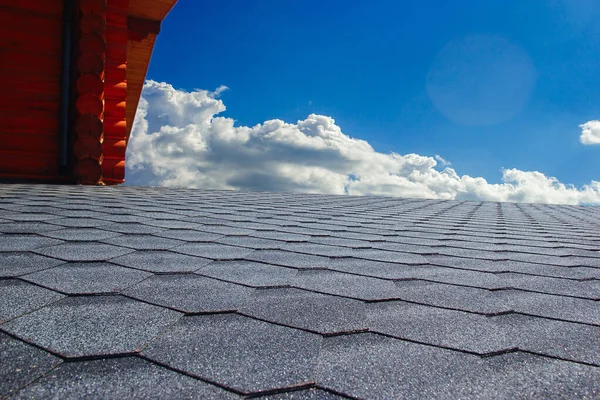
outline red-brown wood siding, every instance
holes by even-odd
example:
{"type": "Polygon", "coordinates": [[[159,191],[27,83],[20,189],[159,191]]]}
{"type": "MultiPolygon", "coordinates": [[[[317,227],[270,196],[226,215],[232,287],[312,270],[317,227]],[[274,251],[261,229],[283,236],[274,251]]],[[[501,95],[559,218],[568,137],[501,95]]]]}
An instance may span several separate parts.
{"type": "Polygon", "coordinates": [[[105,109],[104,122],[105,126],[103,147],[104,153],[104,161],[102,167],[103,176],[105,184],[116,184],[124,181],[125,167],[125,157],[127,133],[126,113],[127,89],[126,75],[127,71],[127,50],[128,34],[127,19],[129,7],[129,0],[108,0],[106,37],[107,36],[105,89],[105,109]]]}
{"type": "Polygon", "coordinates": [[[58,176],[58,128],[59,120],[62,26],[62,0],[1,0],[0,5],[0,177],[54,179],[58,176]]]}

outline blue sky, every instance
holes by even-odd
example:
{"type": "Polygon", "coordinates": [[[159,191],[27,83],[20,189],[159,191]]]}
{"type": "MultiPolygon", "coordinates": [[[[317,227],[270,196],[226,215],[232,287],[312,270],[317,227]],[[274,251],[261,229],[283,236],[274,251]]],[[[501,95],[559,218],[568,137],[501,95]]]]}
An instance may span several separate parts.
{"type": "Polygon", "coordinates": [[[367,140],[377,152],[414,153],[425,156],[442,155],[459,174],[481,177],[492,183],[501,182],[501,168],[536,171],[577,186],[600,180],[600,147],[581,144],[579,124],[600,118],[600,50],[600,2],[596,0],[447,0],[392,1],[232,0],[210,1],[180,0],[163,24],[147,77],[185,91],[197,89],[214,90],[223,84],[229,88],[219,96],[228,109],[220,115],[234,119],[236,124],[251,126],[274,118],[294,123],[313,113],[332,117],[347,136],[367,140]]]}

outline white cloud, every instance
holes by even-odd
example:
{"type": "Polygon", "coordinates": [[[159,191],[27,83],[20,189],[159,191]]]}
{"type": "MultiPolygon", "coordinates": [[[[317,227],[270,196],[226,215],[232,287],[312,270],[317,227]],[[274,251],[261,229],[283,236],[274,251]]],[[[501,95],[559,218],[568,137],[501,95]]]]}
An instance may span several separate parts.
{"type": "Polygon", "coordinates": [[[312,114],[305,119],[293,124],[278,120],[270,120],[252,127],[235,125],[233,119],[217,116],[225,110],[225,105],[217,98],[222,89],[212,92],[201,90],[190,92],[174,89],[170,84],[147,81],[128,148],[127,179],[129,184],[228,189],[245,189],[357,195],[378,195],[431,198],[577,204],[600,204],[600,182],[593,182],[580,188],[565,185],[539,172],[528,172],[511,169],[503,170],[501,184],[490,184],[485,179],[458,174],[453,168],[440,168],[445,160],[439,156],[431,157],[412,154],[380,153],[374,150],[368,142],[346,136],[330,117],[312,114]]]}
{"type": "Polygon", "coordinates": [[[447,166],[451,165],[451,162],[448,161],[444,159],[444,158],[437,154],[434,155],[435,160],[439,162],[441,164],[439,165],[447,166]]]}
{"type": "Polygon", "coordinates": [[[585,145],[589,145],[600,144],[600,120],[593,120],[585,123],[579,126],[582,130],[580,137],[580,142],[585,145]]]}

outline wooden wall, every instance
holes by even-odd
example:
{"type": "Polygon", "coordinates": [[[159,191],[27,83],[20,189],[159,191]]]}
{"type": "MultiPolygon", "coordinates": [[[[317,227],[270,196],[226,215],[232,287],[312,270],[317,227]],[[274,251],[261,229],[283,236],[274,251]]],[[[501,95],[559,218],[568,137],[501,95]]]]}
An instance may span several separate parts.
{"type": "Polygon", "coordinates": [[[0,178],[8,176],[18,178],[56,178],[58,174],[58,139],[59,119],[62,24],[62,0],[0,0],[0,178]]]}

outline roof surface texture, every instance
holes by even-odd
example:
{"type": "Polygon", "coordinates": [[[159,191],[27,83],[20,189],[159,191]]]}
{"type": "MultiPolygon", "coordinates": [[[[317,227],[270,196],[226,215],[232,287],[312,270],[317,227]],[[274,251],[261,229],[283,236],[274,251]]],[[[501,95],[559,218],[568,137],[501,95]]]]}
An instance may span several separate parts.
{"type": "Polygon", "coordinates": [[[600,398],[600,208],[479,202],[128,187],[101,187],[2,185],[0,189],[0,397],[29,398],[143,398],[238,399],[248,395],[267,399],[420,398],[600,398]]]}

